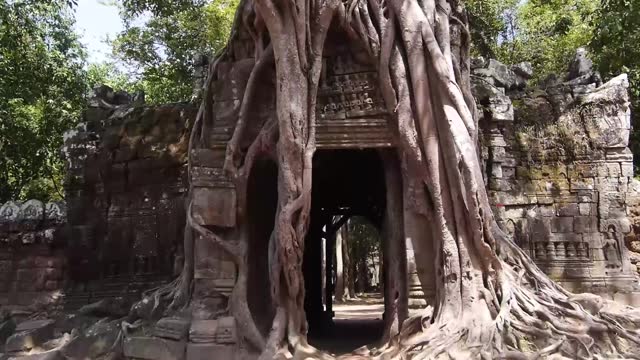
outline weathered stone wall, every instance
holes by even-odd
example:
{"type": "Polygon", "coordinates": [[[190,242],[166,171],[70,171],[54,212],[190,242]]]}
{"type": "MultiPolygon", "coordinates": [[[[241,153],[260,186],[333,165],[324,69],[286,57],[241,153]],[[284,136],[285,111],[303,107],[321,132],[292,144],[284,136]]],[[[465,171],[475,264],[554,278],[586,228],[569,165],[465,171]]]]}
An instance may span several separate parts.
{"type": "Polygon", "coordinates": [[[80,126],[65,135],[64,152],[68,167],[65,185],[68,213],[69,241],[67,250],[69,266],[70,286],[67,292],[67,305],[75,307],[100,298],[124,293],[133,294],[172,278],[181,260],[183,230],[185,222],[186,160],[190,124],[195,116],[195,109],[189,104],[174,104],[159,106],[147,106],[123,93],[115,93],[107,87],[97,88],[80,126]]]}
{"type": "Polygon", "coordinates": [[[63,203],[50,203],[44,204],[37,200],[31,200],[23,203],[8,202],[0,206],[0,308],[13,309],[31,307],[37,304],[47,305],[58,302],[61,294],[60,290],[64,287],[66,278],[66,259],[64,250],[67,240],[64,227],[66,220],[66,213],[63,203]]]}
{"type": "Polygon", "coordinates": [[[629,186],[630,186],[630,191],[627,200],[629,208],[629,215],[632,226],[632,231],[625,238],[625,244],[629,252],[631,262],[636,268],[639,275],[640,273],[640,181],[636,179],[633,179],[629,186]]]}
{"type": "Polygon", "coordinates": [[[526,89],[522,77],[528,74],[520,68],[509,68],[493,61],[474,70],[474,88],[479,104],[487,184],[496,214],[501,224],[544,270],[554,279],[573,291],[587,291],[604,293],[629,292],[639,283],[624,243],[625,236],[631,232],[629,202],[633,172],[632,155],[628,147],[630,116],[627,77],[622,75],[599,87],[597,74],[589,73],[551,84],[545,88],[526,89]]]}

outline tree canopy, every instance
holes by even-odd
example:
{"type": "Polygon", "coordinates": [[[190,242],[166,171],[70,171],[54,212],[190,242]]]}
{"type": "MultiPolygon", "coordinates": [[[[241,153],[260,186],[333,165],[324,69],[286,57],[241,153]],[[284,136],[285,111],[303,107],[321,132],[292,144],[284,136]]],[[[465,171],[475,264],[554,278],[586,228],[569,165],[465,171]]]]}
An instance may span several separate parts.
{"type": "Polygon", "coordinates": [[[124,0],[121,4],[121,13],[126,29],[120,33],[113,42],[114,57],[124,64],[134,78],[138,79],[134,87],[145,91],[147,101],[153,103],[163,103],[189,100],[192,94],[194,65],[195,59],[200,55],[211,56],[225,45],[231,26],[238,0],[209,1],[195,0],[168,1],[163,0],[124,0]]]}
{"type": "MultiPolygon", "coordinates": [[[[593,20],[594,32],[589,46],[595,58],[595,62],[603,76],[609,78],[624,72],[629,75],[632,105],[634,111],[640,108],[640,0],[603,0],[593,20]]],[[[635,156],[636,172],[638,174],[638,159],[640,159],[640,128],[636,125],[638,118],[633,110],[633,129],[631,136],[630,146],[635,156]]]]}
{"type": "Polygon", "coordinates": [[[83,69],[85,53],[73,29],[73,16],[69,7],[72,3],[68,1],[48,1],[26,0],[18,1],[0,0],[0,201],[19,198],[40,198],[44,200],[61,197],[61,165],[59,150],[62,143],[62,133],[78,120],[86,89],[83,69]]]}

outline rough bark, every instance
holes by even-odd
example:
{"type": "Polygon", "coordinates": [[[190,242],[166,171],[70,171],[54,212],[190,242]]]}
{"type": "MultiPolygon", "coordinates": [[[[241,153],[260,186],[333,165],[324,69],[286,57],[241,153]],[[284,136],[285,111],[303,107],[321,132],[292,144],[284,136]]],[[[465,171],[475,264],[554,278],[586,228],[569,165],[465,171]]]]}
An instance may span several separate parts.
{"type": "Polygon", "coordinates": [[[388,151],[381,151],[381,156],[383,160],[387,191],[386,198],[386,208],[384,220],[382,245],[385,250],[381,251],[383,255],[383,272],[385,277],[384,286],[384,297],[385,309],[384,318],[385,324],[382,340],[387,343],[393,336],[398,336],[403,322],[408,318],[408,310],[407,306],[408,300],[406,268],[406,249],[404,245],[402,174],[396,155],[388,151]]]}
{"type": "MultiPolygon", "coordinates": [[[[640,358],[640,315],[637,310],[619,307],[594,295],[572,295],[551,281],[498,227],[489,205],[478,156],[476,119],[469,87],[468,31],[463,6],[456,0],[299,0],[242,0],[234,28],[244,27],[254,36],[256,57],[255,72],[270,65],[271,51],[276,74],[276,120],[267,122],[245,153],[238,148],[249,118],[242,111],[233,141],[228,145],[226,170],[237,186],[239,228],[220,234],[194,223],[189,206],[189,227],[231,255],[238,267],[239,277],[228,310],[236,317],[241,338],[261,353],[261,359],[325,356],[307,345],[302,258],[311,202],[311,162],[315,147],[315,105],[323,47],[328,29],[334,18],[348,35],[358,38],[379,67],[380,84],[389,113],[389,127],[396,136],[397,149],[403,160],[403,177],[419,188],[420,198],[413,199],[412,211],[430,222],[433,232],[415,240],[423,248],[431,238],[435,255],[436,301],[419,316],[404,322],[400,331],[375,357],[390,359],[487,358],[523,359],[548,357],[589,358],[640,358]],[[274,232],[271,236],[269,258],[273,300],[276,307],[272,330],[265,340],[256,329],[246,305],[246,246],[243,226],[246,197],[246,181],[255,157],[264,153],[274,156],[278,166],[278,208],[274,232]]],[[[208,146],[206,135],[215,117],[206,91],[191,146],[208,146]]],[[[187,251],[191,236],[185,235],[185,274],[176,285],[176,294],[188,294],[190,279],[187,251]]],[[[241,109],[250,106],[252,92],[250,79],[241,109]]],[[[214,62],[205,91],[216,74],[214,62]]],[[[226,52],[218,58],[234,56],[226,52]]]]}
{"type": "Polygon", "coordinates": [[[343,302],[345,299],[345,284],[344,277],[345,279],[344,262],[343,254],[344,238],[345,229],[344,226],[336,231],[335,240],[335,254],[336,259],[335,263],[336,269],[335,299],[336,302],[343,302]]]}
{"type": "Polygon", "coordinates": [[[343,264],[344,268],[343,277],[343,281],[345,289],[344,291],[345,295],[345,300],[354,299],[356,298],[355,291],[354,275],[353,264],[350,258],[350,248],[351,244],[350,239],[350,228],[349,221],[347,221],[344,226],[344,233],[342,239],[343,244],[342,251],[343,264]]]}

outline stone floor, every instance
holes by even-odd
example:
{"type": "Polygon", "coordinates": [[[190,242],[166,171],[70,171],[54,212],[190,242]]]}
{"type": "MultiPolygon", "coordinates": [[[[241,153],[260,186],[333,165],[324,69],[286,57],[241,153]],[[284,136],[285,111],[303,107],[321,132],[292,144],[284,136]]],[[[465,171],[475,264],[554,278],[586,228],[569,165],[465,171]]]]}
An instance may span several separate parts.
{"type": "Polygon", "coordinates": [[[335,315],[332,326],[326,331],[319,335],[310,338],[310,343],[314,346],[322,350],[330,352],[337,355],[348,353],[354,350],[367,345],[371,345],[375,346],[382,335],[383,329],[382,315],[384,310],[383,299],[380,294],[363,294],[356,300],[352,300],[342,303],[334,304],[333,308],[335,315]]]}

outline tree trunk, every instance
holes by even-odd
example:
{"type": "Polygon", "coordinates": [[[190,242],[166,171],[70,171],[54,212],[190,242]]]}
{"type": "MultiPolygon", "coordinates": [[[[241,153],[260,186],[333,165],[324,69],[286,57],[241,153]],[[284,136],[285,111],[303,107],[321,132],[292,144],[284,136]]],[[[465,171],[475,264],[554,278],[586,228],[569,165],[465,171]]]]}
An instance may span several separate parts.
{"type": "Polygon", "coordinates": [[[328,285],[327,281],[326,272],[326,268],[327,264],[326,259],[327,239],[323,238],[321,240],[321,267],[322,289],[321,288],[322,294],[322,299],[323,305],[326,305],[328,299],[326,298],[327,290],[326,290],[328,285]]]}
{"type": "Polygon", "coordinates": [[[357,267],[358,280],[357,293],[363,293],[367,292],[369,281],[367,262],[367,255],[363,248],[359,248],[358,257],[358,269],[357,267]]]}
{"type": "Polygon", "coordinates": [[[344,280],[345,276],[343,256],[344,251],[343,248],[343,243],[345,230],[345,226],[341,226],[336,232],[335,239],[335,249],[336,259],[335,263],[336,269],[336,275],[335,292],[334,294],[336,302],[343,302],[345,295],[345,284],[344,280]]]}
{"type": "Polygon", "coordinates": [[[353,245],[350,239],[350,220],[345,223],[344,227],[344,231],[342,239],[343,243],[342,252],[344,273],[343,274],[343,282],[345,289],[345,295],[346,299],[355,299],[355,289],[353,263],[350,257],[350,249],[353,245]]]}
{"type": "Polygon", "coordinates": [[[406,250],[404,246],[403,215],[403,205],[402,178],[400,167],[397,161],[397,156],[392,152],[382,150],[381,155],[384,166],[386,189],[386,209],[384,219],[382,243],[382,248],[384,272],[384,296],[385,310],[384,317],[385,325],[383,339],[386,342],[400,333],[401,325],[408,317],[408,300],[406,267],[406,250]]]}

